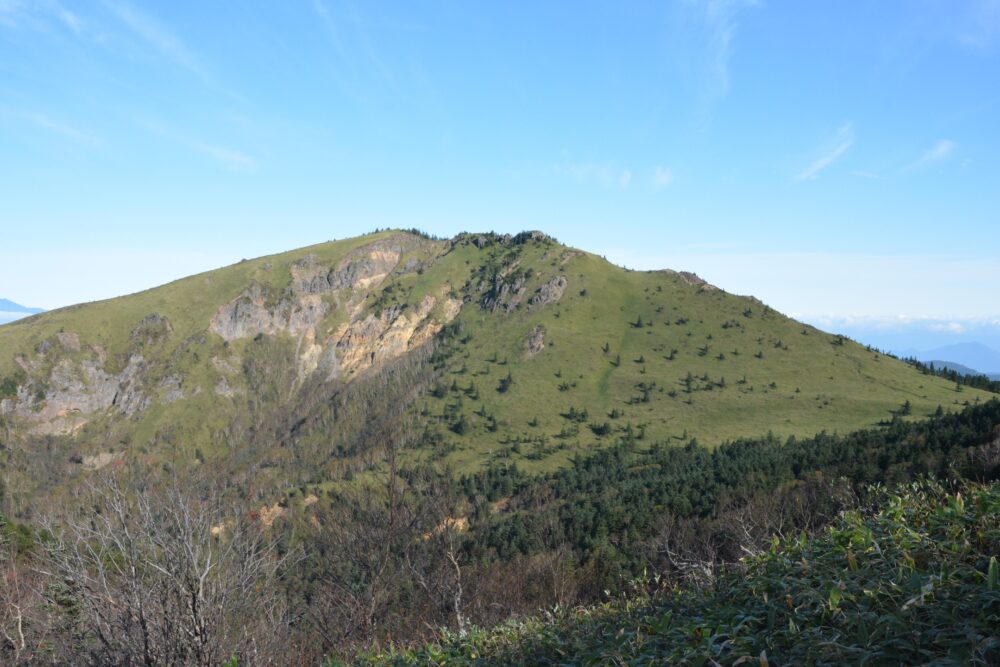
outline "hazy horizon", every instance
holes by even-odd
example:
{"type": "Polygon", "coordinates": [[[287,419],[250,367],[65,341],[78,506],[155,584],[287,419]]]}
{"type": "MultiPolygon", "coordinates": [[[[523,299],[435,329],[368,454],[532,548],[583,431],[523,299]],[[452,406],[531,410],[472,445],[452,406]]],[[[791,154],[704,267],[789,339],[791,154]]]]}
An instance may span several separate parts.
{"type": "MultiPolygon", "coordinates": [[[[902,356],[917,355],[951,345],[966,343],[980,343],[1000,352],[1000,316],[954,317],[912,316],[903,314],[881,315],[869,313],[836,313],[828,311],[796,312],[790,307],[826,292],[828,299],[814,298],[815,302],[828,309],[833,304],[850,298],[853,290],[840,288],[846,283],[862,284],[867,276],[850,273],[855,268],[847,264],[839,268],[843,271],[841,279],[832,284],[821,282],[782,281],[780,272],[789,271],[787,257],[782,261],[770,261],[749,272],[746,262],[732,262],[730,257],[715,255],[695,256],[693,265],[656,266],[639,258],[631,264],[619,260],[625,252],[612,250],[605,256],[611,261],[631,269],[642,270],[674,269],[694,271],[714,284],[734,293],[756,297],[790,316],[828,331],[845,334],[860,342],[902,356]],[[769,288],[786,284],[786,292],[769,288]],[[760,291],[741,289],[756,286],[760,291]],[[778,298],[767,297],[768,291],[778,298]]],[[[155,287],[193,274],[216,269],[256,255],[223,260],[201,253],[191,253],[185,256],[190,261],[177,266],[174,256],[151,253],[133,253],[128,259],[134,270],[126,271],[130,282],[139,286],[128,292],[116,292],[120,287],[119,279],[108,283],[96,299],[41,304],[9,294],[0,295],[26,307],[43,307],[50,310],[83,302],[117,297],[155,287]]],[[[0,325],[25,317],[28,313],[10,313],[0,310],[0,325]]],[[[65,265],[77,261],[91,261],[92,256],[70,255],[59,260],[65,265]]],[[[922,299],[917,293],[911,301],[918,309],[922,299]]],[[[979,371],[992,373],[1000,369],[973,367],[979,371]]],[[[55,288],[47,287],[39,294],[58,293],[55,288]]],[[[292,249],[280,248],[262,255],[292,249]]]]}

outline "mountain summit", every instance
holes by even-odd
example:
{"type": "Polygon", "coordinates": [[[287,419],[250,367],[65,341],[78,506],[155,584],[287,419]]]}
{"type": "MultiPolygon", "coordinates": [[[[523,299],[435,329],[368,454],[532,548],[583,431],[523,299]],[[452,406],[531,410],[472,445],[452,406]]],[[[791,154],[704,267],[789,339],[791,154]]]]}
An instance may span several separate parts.
{"type": "Polygon", "coordinates": [[[512,235],[468,234],[440,240],[417,232],[387,231],[247,261],[125,297],[60,309],[0,328],[0,416],[7,425],[13,458],[7,473],[29,496],[52,493],[102,467],[129,461],[178,471],[211,463],[217,476],[252,478],[257,489],[341,479],[370,468],[372,450],[398,444],[402,462],[430,459],[457,473],[476,471],[498,462],[536,472],[554,469],[629,432],[648,445],[698,442],[707,445],[768,433],[795,437],[868,426],[901,414],[923,415],[980,400],[980,392],[922,374],[899,361],[781,315],[756,299],[731,295],[684,271],[629,271],[535,231],[512,235]]]}

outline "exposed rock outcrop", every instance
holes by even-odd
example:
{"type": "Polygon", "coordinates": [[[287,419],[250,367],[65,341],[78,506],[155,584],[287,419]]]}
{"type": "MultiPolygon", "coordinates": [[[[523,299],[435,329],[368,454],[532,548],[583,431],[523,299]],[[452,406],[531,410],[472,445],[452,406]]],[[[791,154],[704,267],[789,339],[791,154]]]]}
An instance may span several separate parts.
{"type": "Polygon", "coordinates": [[[526,276],[521,272],[515,270],[496,274],[489,283],[484,282],[480,284],[480,291],[485,291],[481,304],[484,309],[494,312],[500,310],[506,313],[513,312],[522,300],[524,293],[524,286],[526,282],[526,276]]]}
{"type": "Polygon", "coordinates": [[[123,453],[106,452],[102,452],[92,456],[83,456],[79,459],[84,468],[92,471],[101,469],[116,461],[120,461],[123,457],[123,453]]]}
{"type": "Polygon", "coordinates": [[[282,331],[293,333],[302,333],[297,328],[301,326],[315,325],[325,314],[328,305],[322,302],[316,303],[307,297],[300,299],[298,304],[287,298],[271,304],[271,296],[266,288],[258,283],[254,283],[238,297],[218,310],[210,324],[210,330],[228,341],[264,334],[272,335],[282,331]]]}
{"type": "Polygon", "coordinates": [[[525,340],[525,356],[529,358],[533,357],[545,348],[545,337],[546,331],[543,326],[537,324],[529,333],[525,340]]]}
{"type": "MultiPolygon", "coordinates": [[[[426,253],[407,254],[428,240],[402,233],[355,248],[331,267],[310,254],[290,265],[291,281],[281,289],[265,282],[253,282],[236,297],[219,308],[207,324],[209,329],[226,341],[280,334],[295,338],[299,383],[315,372],[327,379],[350,377],[419,348],[459,314],[462,305],[449,284],[413,303],[396,301],[371,313],[373,292],[390,277],[416,272],[424,267],[426,253]]],[[[19,383],[0,400],[0,413],[14,418],[34,434],[72,434],[103,414],[116,413],[133,418],[155,402],[164,406],[206,392],[229,399],[245,393],[243,362],[238,347],[209,359],[213,373],[203,386],[196,381],[186,384],[186,371],[178,372],[180,359],[194,359],[206,341],[204,332],[196,331],[172,351],[167,346],[175,327],[162,313],[152,312],[138,320],[128,333],[125,348],[107,352],[103,346],[70,331],[59,331],[39,341],[32,351],[14,357],[19,383]]]]}
{"type": "Polygon", "coordinates": [[[460,234],[452,239],[451,245],[470,244],[481,250],[493,245],[498,245],[508,247],[533,242],[545,243],[554,242],[554,239],[541,231],[534,230],[522,232],[516,235],[506,234],[499,234],[492,232],[485,234],[460,234]]]}
{"type": "Polygon", "coordinates": [[[336,342],[334,346],[335,354],[333,361],[337,374],[353,375],[372,366],[398,357],[426,342],[457,315],[461,307],[461,301],[443,296],[439,319],[430,317],[439,300],[428,294],[416,308],[393,307],[385,310],[377,317],[373,314],[344,326],[334,335],[336,342]]]}
{"type": "Polygon", "coordinates": [[[184,392],[182,388],[182,378],[177,374],[166,377],[162,380],[158,388],[160,392],[160,400],[165,404],[169,404],[184,398],[184,392]]]}
{"type": "Polygon", "coordinates": [[[78,334],[74,332],[59,332],[56,336],[63,350],[70,353],[80,352],[81,348],[80,341],[78,334]]]}
{"type": "Polygon", "coordinates": [[[556,276],[541,286],[533,296],[528,301],[529,308],[534,308],[557,302],[561,299],[566,289],[568,282],[564,276],[556,276]]]}
{"type": "Polygon", "coordinates": [[[698,288],[703,291],[711,291],[719,289],[715,286],[710,284],[700,277],[695,273],[686,271],[676,271],[669,269],[664,269],[663,272],[672,275],[676,275],[687,284],[698,288]]]}
{"type": "MultiPolygon", "coordinates": [[[[416,245],[419,240],[407,235],[400,235],[372,243],[352,251],[334,268],[318,264],[315,255],[308,255],[291,266],[292,282],[285,293],[277,295],[264,286],[255,283],[238,297],[219,309],[210,324],[210,330],[228,341],[264,334],[271,335],[282,332],[297,336],[309,334],[315,338],[317,326],[335,305],[359,307],[362,299],[353,292],[377,286],[398,267],[402,254],[416,245]]],[[[420,262],[408,263],[399,268],[417,270],[420,262]]]]}
{"type": "Polygon", "coordinates": [[[227,398],[230,398],[236,395],[236,391],[230,387],[227,377],[221,377],[216,384],[213,390],[216,395],[227,398]]]}
{"type": "MultiPolygon", "coordinates": [[[[329,379],[357,373],[376,364],[396,357],[425,342],[458,314],[462,303],[456,299],[427,295],[417,307],[395,304],[378,313],[363,315],[367,291],[380,286],[389,276],[418,271],[423,265],[412,258],[402,261],[403,254],[421,241],[406,234],[369,244],[351,252],[333,268],[322,265],[314,255],[308,255],[291,266],[292,281],[288,290],[278,298],[264,286],[254,285],[218,311],[211,321],[210,330],[227,340],[283,333],[299,338],[299,379],[317,371],[329,379]],[[333,309],[342,309],[348,319],[331,334],[319,330],[320,324],[333,309]],[[440,304],[440,315],[434,319],[431,314],[440,304]]],[[[224,377],[214,388],[218,395],[232,395],[230,384],[224,377]]]]}
{"type": "MultiPolygon", "coordinates": [[[[93,414],[112,408],[129,417],[148,407],[149,399],[142,390],[140,378],[144,363],[142,355],[132,355],[123,370],[117,373],[108,373],[98,360],[88,359],[77,363],[66,357],[55,364],[42,387],[30,382],[19,387],[17,400],[5,402],[1,409],[24,420],[36,434],[69,434],[83,427],[93,414]]],[[[37,369],[36,365],[25,362],[30,368],[37,369]]]]}
{"type": "Polygon", "coordinates": [[[130,340],[141,345],[150,346],[161,342],[168,337],[173,330],[173,327],[169,320],[158,313],[152,313],[143,318],[130,334],[130,340]]]}

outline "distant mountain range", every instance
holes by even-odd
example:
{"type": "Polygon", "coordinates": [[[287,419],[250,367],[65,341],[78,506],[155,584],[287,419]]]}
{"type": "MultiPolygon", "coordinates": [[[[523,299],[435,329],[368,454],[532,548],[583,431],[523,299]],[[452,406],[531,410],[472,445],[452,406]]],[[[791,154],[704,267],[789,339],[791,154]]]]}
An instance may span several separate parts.
{"type": "Polygon", "coordinates": [[[976,342],[971,342],[945,346],[915,354],[918,359],[926,363],[934,363],[936,367],[946,367],[961,373],[987,375],[994,379],[1000,378],[1000,352],[986,345],[976,342]]]}
{"type": "Polygon", "coordinates": [[[22,305],[5,298],[0,298],[0,324],[7,323],[24,317],[29,315],[42,313],[45,309],[28,307],[22,305]]]}
{"type": "Polygon", "coordinates": [[[953,371],[960,374],[965,375],[977,376],[984,375],[988,376],[992,380],[1000,380],[1000,374],[983,373],[975,369],[954,362],[938,360],[929,360],[927,363],[936,369],[953,371]]]}
{"type": "Polygon", "coordinates": [[[5,298],[0,298],[0,312],[9,313],[37,314],[45,311],[44,309],[27,307],[14,302],[5,298]]]}

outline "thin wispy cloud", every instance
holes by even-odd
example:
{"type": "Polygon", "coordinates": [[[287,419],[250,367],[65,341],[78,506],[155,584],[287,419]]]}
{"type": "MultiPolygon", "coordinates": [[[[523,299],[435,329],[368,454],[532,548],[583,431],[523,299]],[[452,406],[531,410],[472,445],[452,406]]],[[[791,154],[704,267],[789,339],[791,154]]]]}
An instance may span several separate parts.
{"type": "Polygon", "coordinates": [[[712,91],[716,97],[723,97],[729,92],[730,84],[729,66],[741,11],[757,4],[755,0],[709,0],[705,4],[705,17],[711,29],[709,44],[714,79],[712,91]]]}
{"type": "Polygon", "coordinates": [[[729,93],[731,86],[730,66],[734,55],[737,35],[739,30],[741,16],[744,10],[757,6],[756,0],[685,0],[684,5],[686,18],[684,22],[682,39],[687,35],[694,35],[697,42],[695,58],[698,62],[700,95],[699,106],[701,115],[707,116],[711,107],[729,93]]]}
{"type": "Polygon", "coordinates": [[[660,166],[656,166],[654,170],[652,178],[652,185],[655,190],[661,190],[669,186],[673,181],[673,172],[668,168],[660,166]]]}
{"type": "Polygon", "coordinates": [[[48,32],[57,26],[67,30],[77,37],[84,37],[91,27],[76,13],[67,9],[59,0],[33,0],[29,3],[22,0],[0,0],[0,27],[5,27],[13,29],[32,29],[43,32],[48,32]]]}
{"type": "Polygon", "coordinates": [[[348,83],[343,70],[353,78],[360,77],[370,79],[366,72],[375,71],[387,88],[398,93],[398,88],[395,74],[373,41],[365,20],[355,5],[349,2],[338,3],[335,11],[325,0],[312,0],[312,7],[324,27],[336,54],[338,69],[337,76],[338,82],[352,97],[357,97],[356,86],[348,83]]]}
{"type": "Polygon", "coordinates": [[[613,162],[579,162],[554,164],[550,168],[550,173],[579,183],[597,186],[603,189],[624,191],[634,186],[648,190],[659,191],[670,186],[674,180],[674,174],[670,168],[660,165],[639,170],[639,177],[632,168],[619,166],[613,162]]]}
{"type": "Polygon", "coordinates": [[[954,152],[956,145],[953,141],[946,139],[942,139],[933,146],[925,151],[916,161],[909,165],[908,169],[915,169],[928,166],[946,159],[954,152]]]}
{"type": "Polygon", "coordinates": [[[88,132],[81,130],[66,122],[51,117],[45,114],[34,112],[23,112],[19,115],[26,121],[37,127],[58,135],[77,144],[94,148],[99,146],[103,143],[100,138],[88,132]]]}
{"type": "Polygon", "coordinates": [[[214,160],[220,166],[228,170],[235,171],[251,171],[256,169],[258,165],[257,161],[252,157],[240,151],[209,144],[194,142],[190,142],[191,147],[214,160]]]}
{"type": "Polygon", "coordinates": [[[210,159],[218,166],[228,171],[247,172],[256,170],[259,164],[256,158],[240,150],[202,141],[173,130],[155,121],[141,120],[138,123],[140,127],[153,134],[160,136],[210,159]]]}
{"type": "Polygon", "coordinates": [[[0,26],[13,29],[23,29],[27,28],[40,29],[47,29],[49,20],[56,15],[61,8],[56,0],[0,0],[0,26]]]}
{"type": "Polygon", "coordinates": [[[153,17],[120,0],[106,0],[104,5],[134,34],[174,64],[191,72],[206,82],[211,82],[212,79],[206,67],[180,39],[153,17]]]}
{"type": "Polygon", "coordinates": [[[932,331],[960,334],[965,333],[967,330],[966,326],[959,322],[944,322],[931,324],[928,328],[932,331]]]}
{"type": "Polygon", "coordinates": [[[965,5],[947,6],[949,12],[957,12],[957,16],[953,19],[957,26],[954,33],[954,37],[960,45],[978,52],[988,52],[994,49],[1000,41],[1000,0],[972,0],[965,5]]]}
{"type": "Polygon", "coordinates": [[[56,13],[59,20],[77,36],[83,35],[84,30],[84,23],[77,15],[56,3],[56,13]]]}
{"type": "Polygon", "coordinates": [[[19,0],[0,0],[0,25],[8,27],[16,27],[19,23],[22,17],[22,13],[24,9],[24,3],[19,0]]]}
{"type": "Polygon", "coordinates": [[[840,159],[851,147],[856,142],[852,123],[847,123],[839,129],[831,148],[795,176],[796,181],[816,180],[819,174],[840,159]]]}
{"type": "Polygon", "coordinates": [[[598,163],[586,162],[582,163],[558,164],[552,166],[551,170],[554,174],[572,179],[577,182],[598,185],[606,189],[624,190],[629,188],[633,178],[632,171],[627,168],[620,168],[610,163],[598,163]]]}
{"type": "Polygon", "coordinates": [[[330,8],[321,0],[313,0],[312,5],[315,12],[319,17],[326,29],[332,45],[341,58],[347,57],[343,33],[339,24],[330,8]]]}

